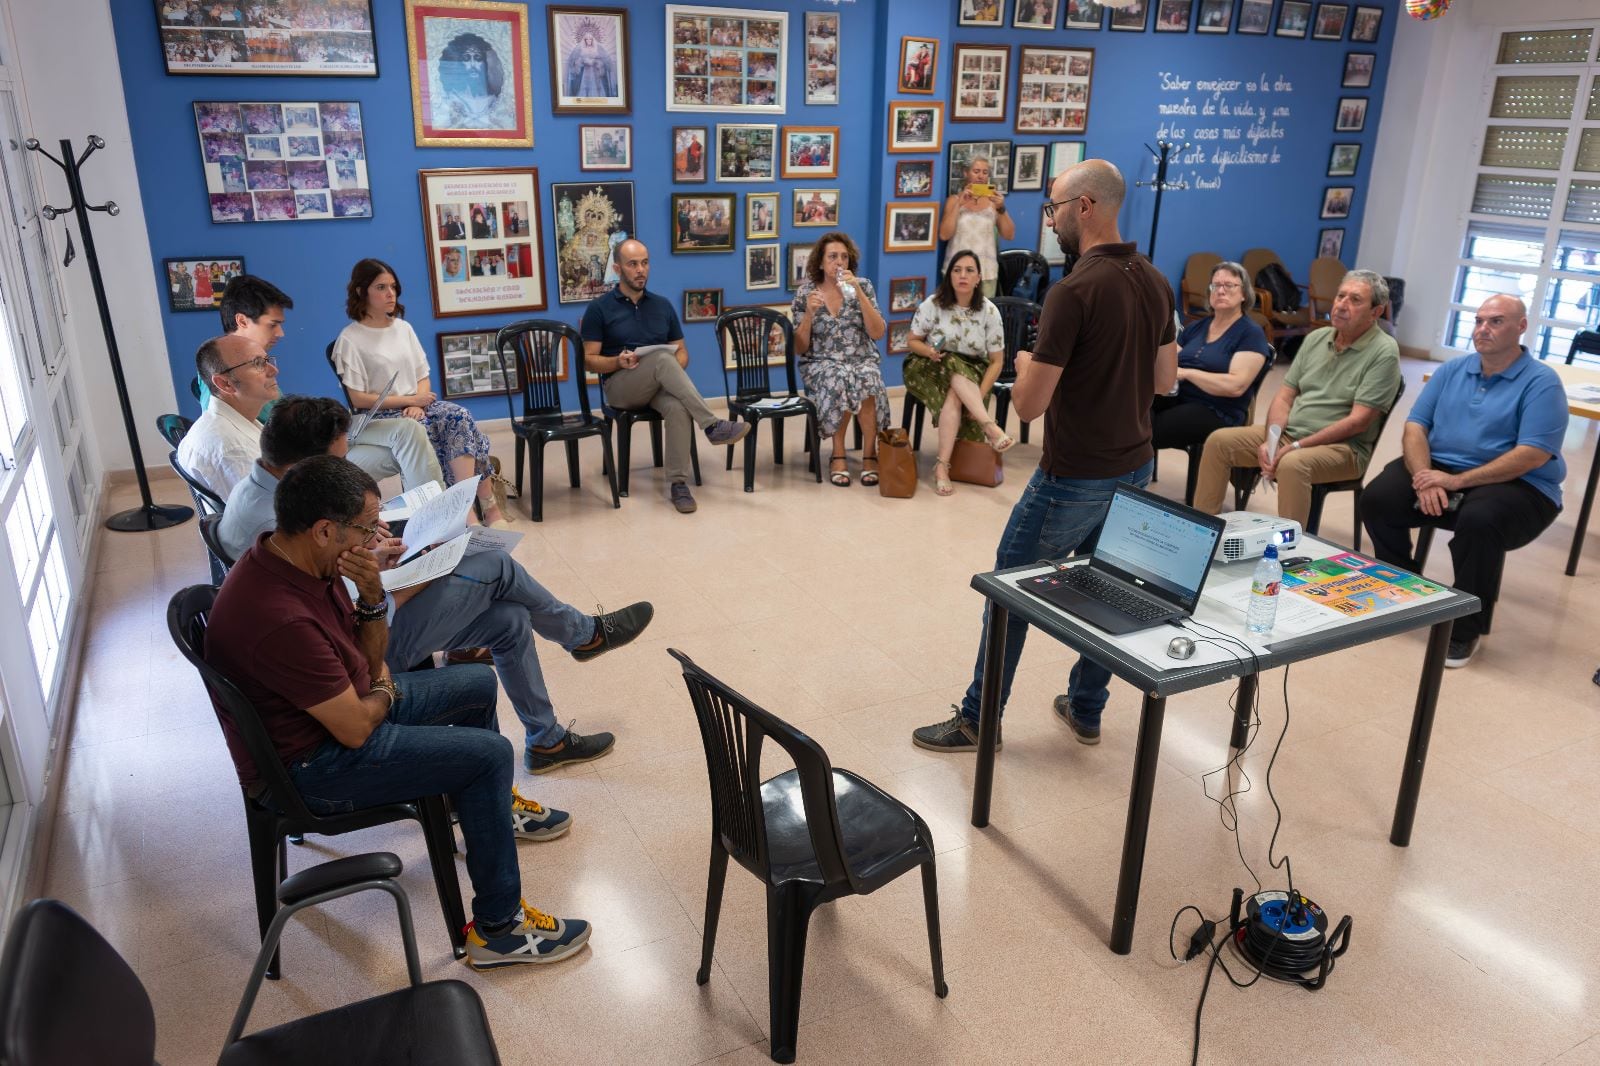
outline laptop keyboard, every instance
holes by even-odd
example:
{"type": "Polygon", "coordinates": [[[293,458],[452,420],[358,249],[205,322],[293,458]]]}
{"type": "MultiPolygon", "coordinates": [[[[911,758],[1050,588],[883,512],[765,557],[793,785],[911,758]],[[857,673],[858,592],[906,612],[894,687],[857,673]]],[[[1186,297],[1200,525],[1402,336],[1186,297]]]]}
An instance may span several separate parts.
{"type": "Polygon", "coordinates": [[[1115,582],[1106,578],[1087,566],[1070,567],[1063,575],[1064,585],[1121,611],[1139,621],[1151,621],[1171,612],[1171,607],[1145,598],[1134,593],[1115,582]]]}

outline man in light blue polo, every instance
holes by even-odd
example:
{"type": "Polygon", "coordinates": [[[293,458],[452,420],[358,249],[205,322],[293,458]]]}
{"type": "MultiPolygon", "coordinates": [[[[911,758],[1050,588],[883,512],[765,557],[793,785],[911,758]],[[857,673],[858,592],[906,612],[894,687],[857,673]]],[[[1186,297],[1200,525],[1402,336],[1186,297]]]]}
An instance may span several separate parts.
{"type": "MultiPolygon", "coordinates": [[[[1402,458],[1393,461],[1364,489],[1361,512],[1379,560],[1407,569],[1416,570],[1411,530],[1424,525],[1454,530],[1450,546],[1455,572],[1455,586],[1490,605],[1507,552],[1528,544],[1550,526],[1561,509],[1561,487],[1567,470],[1560,450],[1569,419],[1563,383],[1553,369],[1535,360],[1519,341],[1527,327],[1526,307],[1515,296],[1495,295],[1486,300],[1477,311],[1472,337],[1475,353],[1449,361],[1426,383],[1404,427],[1402,458]]],[[[1445,665],[1453,668],[1467,665],[1483,632],[1481,613],[1455,620],[1445,665]]]]}

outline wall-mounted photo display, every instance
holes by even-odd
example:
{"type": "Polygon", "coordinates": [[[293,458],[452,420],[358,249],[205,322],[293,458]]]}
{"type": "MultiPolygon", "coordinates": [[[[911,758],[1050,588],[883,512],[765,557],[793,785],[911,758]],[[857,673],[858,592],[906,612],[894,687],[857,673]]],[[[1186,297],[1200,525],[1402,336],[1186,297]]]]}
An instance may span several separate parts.
{"type": "Polygon", "coordinates": [[[838,174],[838,158],[839,126],[785,126],[782,130],[782,151],[781,174],[783,178],[836,178],[838,174]]]}
{"type": "Polygon", "coordinates": [[[1272,0],[1241,0],[1239,13],[1237,33],[1249,35],[1267,35],[1271,30],[1272,0]]]}
{"type": "Polygon", "coordinates": [[[1362,146],[1358,143],[1337,143],[1332,146],[1327,171],[1327,177],[1340,177],[1355,176],[1362,146]]]}
{"type": "Polygon", "coordinates": [[[1280,37],[1305,38],[1309,32],[1311,4],[1305,0],[1283,0],[1279,12],[1275,35],[1280,37]]]}
{"type": "MultiPolygon", "coordinates": [[[[780,325],[773,324],[769,330],[767,366],[772,367],[783,366],[787,357],[787,339],[780,325]]],[[[792,307],[788,302],[762,305],[747,305],[727,308],[731,311],[769,310],[793,321],[792,307]]],[[[729,332],[722,335],[724,366],[726,370],[734,370],[737,366],[734,348],[734,335],[729,332]]]]}
{"type": "Polygon", "coordinates": [[[1345,229],[1341,228],[1324,228],[1319,231],[1317,257],[1324,257],[1337,259],[1341,258],[1345,229]]]}
{"type": "Polygon", "coordinates": [[[792,225],[799,227],[838,227],[840,217],[840,191],[836,189],[794,189],[793,193],[792,212],[792,225]]]}
{"type": "Polygon", "coordinates": [[[1086,130],[1093,68],[1094,49],[1073,49],[1021,46],[1018,61],[1018,104],[1015,128],[1017,132],[1081,133],[1086,130]]]}
{"type": "Polygon", "coordinates": [[[1341,84],[1342,88],[1371,88],[1375,66],[1376,54],[1368,52],[1350,52],[1346,56],[1341,84]]]}
{"type": "Polygon", "coordinates": [[[1364,128],[1369,98],[1355,97],[1339,97],[1336,116],[1335,132],[1361,132],[1364,128]]]}
{"type": "Polygon", "coordinates": [[[898,91],[902,93],[933,94],[937,70],[937,58],[939,43],[937,38],[902,36],[900,49],[898,91]]]}
{"type": "Polygon", "coordinates": [[[573,7],[549,5],[547,11],[550,74],[552,85],[552,111],[557,114],[593,114],[630,112],[630,77],[627,9],[614,7],[573,7]]]}
{"type": "MultiPolygon", "coordinates": [[[[496,349],[496,330],[438,332],[437,341],[442,378],[442,398],[454,399],[519,393],[521,388],[515,355],[509,351],[502,362],[496,349]]],[[[570,373],[569,353],[564,343],[555,347],[556,381],[566,381],[570,373]]]]}
{"type": "Polygon", "coordinates": [[[1349,40],[1355,43],[1374,43],[1378,41],[1383,15],[1383,8],[1374,6],[1356,6],[1349,40]]]}
{"type": "Polygon", "coordinates": [[[734,220],[737,209],[737,195],[732,193],[685,194],[676,192],[672,197],[673,227],[672,252],[677,253],[702,252],[731,252],[734,247],[734,220]]]}
{"type": "Polygon", "coordinates": [[[1349,12],[1349,5],[1323,2],[1318,4],[1312,38],[1320,40],[1342,40],[1349,12]]]}
{"type": "Polygon", "coordinates": [[[925,197],[933,195],[933,160],[903,160],[896,162],[895,173],[895,196],[900,197],[925,197]]]}
{"type": "Polygon", "coordinates": [[[1111,30],[1129,32],[1144,32],[1149,16],[1149,7],[1145,0],[1135,0],[1125,7],[1114,7],[1110,9],[1109,25],[1111,30]]]}
{"type": "Polygon", "coordinates": [[[1003,27],[1003,0],[959,0],[958,21],[959,26],[1003,27]]]}
{"type": "Polygon", "coordinates": [[[1051,157],[1048,172],[1051,183],[1067,168],[1083,161],[1086,155],[1086,143],[1081,141],[1057,142],[1051,146],[1051,157]]]}
{"type": "Polygon", "coordinates": [[[745,227],[747,240],[774,239],[779,235],[778,211],[779,207],[779,193],[746,193],[746,218],[745,227]]]}
{"type": "Polygon", "coordinates": [[[553,183],[551,187],[552,211],[558,274],[558,301],[563,304],[587,302],[604,293],[620,279],[612,260],[612,247],[636,234],[634,186],[632,181],[553,183]]]}
{"type": "Polygon", "coordinates": [[[707,159],[710,142],[709,126],[679,126],[673,128],[673,181],[679,183],[702,183],[708,181],[708,170],[707,159]]]}
{"type": "Polygon", "coordinates": [[[890,253],[934,250],[938,236],[938,221],[939,209],[937,203],[907,203],[891,202],[885,205],[884,252],[890,253]]]}
{"type": "Polygon", "coordinates": [[[815,242],[790,242],[786,248],[786,258],[785,286],[788,291],[796,291],[805,276],[806,265],[815,242]]]}
{"type": "Polygon", "coordinates": [[[541,254],[543,232],[539,214],[537,169],[530,167],[421,170],[419,178],[434,316],[440,317],[543,310],[548,306],[541,254]]]}
{"type": "Polygon", "coordinates": [[[1354,192],[1354,186],[1332,186],[1325,189],[1320,215],[1321,219],[1344,219],[1350,216],[1354,192]]]}
{"type": "Polygon", "coordinates": [[[1103,23],[1104,6],[1094,0],[1067,0],[1063,18],[1065,29],[1099,31],[1103,23]]]}
{"type": "Polygon", "coordinates": [[[583,171],[616,170],[631,170],[633,165],[632,157],[631,126],[622,125],[581,125],[579,129],[580,135],[580,152],[579,169],[583,171]]]}
{"type": "Polygon", "coordinates": [[[805,18],[806,74],[805,104],[810,105],[835,105],[839,103],[839,66],[840,28],[839,14],[833,12],[807,12],[805,18]]]}
{"type": "Polygon", "coordinates": [[[903,313],[914,312],[927,297],[927,285],[925,277],[892,278],[889,287],[889,305],[888,309],[890,313],[903,313]]]}
{"type": "Polygon", "coordinates": [[[891,153],[938,152],[942,143],[943,104],[939,102],[894,101],[889,104],[889,144],[886,150],[891,153]]]}
{"type": "Polygon", "coordinates": [[[1039,30],[1056,30],[1058,11],[1060,0],[1014,0],[1012,27],[1039,30]]]}
{"type": "Polygon", "coordinates": [[[666,111],[730,111],[752,113],[783,113],[786,109],[787,32],[788,14],[783,12],[714,7],[698,7],[666,4],[666,111]]]}
{"type": "Polygon", "coordinates": [[[957,196],[969,185],[968,169],[972,163],[980,159],[988,161],[990,165],[989,183],[998,192],[1003,195],[1009,191],[1011,142],[1007,140],[990,141],[953,141],[949,143],[947,173],[947,196],[957,196]]]}
{"type": "Polygon", "coordinates": [[[530,147],[534,144],[526,4],[474,0],[405,0],[406,27],[416,145],[432,147],[530,147]]]}
{"type": "Polygon", "coordinates": [[[154,0],[167,74],[248,75],[377,76],[371,0],[340,0],[312,5],[257,1],[246,8],[236,4],[210,5],[154,0]]]}
{"type": "Polygon", "coordinates": [[[776,179],[775,161],[777,132],[777,125],[718,124],[716,128],[716,180],[731,182],[768,182],[776,179]]]}
{"type": "Polygon", "coordinates": [[[226,223],[368,218],[373,215],[360,105],[355,102],[195,102],[194,109],[212,223],[226,223]]]}
{"type": "Polygon", "coordinates": [[[683,293],[683,321],[687,323],[713,322],[722,314],[723,290],[719,288],[712,289],[686,289],[683,293]]]}
{"type": "Polygon", "coordinates": [[[1047,145],[1017,145],[1014,150],[1012,164],[1011,187],[1012,191],[1038,191],[1043,189],[1046,164],[1047,145]]]}
{"type": "Polygon", "coordinates": [[[1170,32],[1185,33],[1189,31],[1191,6],[1189,0],[1158,0],[1154,30],[1158,32],[1170,32]]]}
{"type": "Polygon", "coordinates": [[[223,293],[228,281],[246,272],[244,257],[235,255],[204,258],[169,258],[163,260],[169,311],[188,312],[192,311],[213,312],[220,306],[223,293]]]}
{"type": "Polygon", "coordinates": [[[912,320],[900,320],[887,322],[887,350],[889,355],[906,354],[910,352],[909,345],[912,320]]]}
{"type": "Polygon", "coordinates": [[[954,73],[952,79],[950,121],[1005,121],[1007,107],[1006,87],[1008,82],[1011,50],[1007,45],[958,44],[954,46],[954,73]]]}
{"type": "Polygon", "coordinates": [[[746,290],[776,289],[781,287],[779,258],[781,249],[777,243],[747,245],[745,259],[745,286],[746,290]]]}
{"type": "Polygon", "coordinates": [[[1065,256],[1053,227],[1051,220],[1045,215],[1041,204],[1040,223],[1040,234],[1038,251],[1049,264],[1057,266],[1064,264],[1065,256]]]}
{"type": "Polygon", "coordinates": [[[1233,14],[1233,0],[1201,0],[1195,27],[1196,33],[1227,34],[1230,28],[1233,14]]]}

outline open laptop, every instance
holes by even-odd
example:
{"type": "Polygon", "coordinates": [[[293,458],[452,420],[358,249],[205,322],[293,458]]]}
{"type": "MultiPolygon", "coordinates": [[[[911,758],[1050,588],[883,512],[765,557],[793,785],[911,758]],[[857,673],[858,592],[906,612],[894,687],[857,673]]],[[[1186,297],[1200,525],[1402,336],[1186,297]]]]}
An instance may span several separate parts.
{"type": "Polygon", "coordinates": [[[359,435],[372,420],[385,401],[391,394],[399,373],[398,369],[391,377],[380,393],[374,405],[361,413],[353,422],[347,434],[347,439],[350,443],[354,443],[359,435]]]}
{"type": "Polygon", "coordinates": [[[1128,485],[1118,485],[1089,562],[1022,579],[1019,587],[1112,634],[1128,633],[1188,617],[1193,611],[1203,588],[1217,542],[1227,524],[1221,519],[1128,485]]]}

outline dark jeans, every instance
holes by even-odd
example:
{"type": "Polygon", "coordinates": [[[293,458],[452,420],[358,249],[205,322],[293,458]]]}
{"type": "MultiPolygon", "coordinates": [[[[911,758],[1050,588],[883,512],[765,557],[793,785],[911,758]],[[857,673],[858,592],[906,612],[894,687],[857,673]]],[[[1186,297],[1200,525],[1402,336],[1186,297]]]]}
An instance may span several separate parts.
{"type": "MultiPolygon", "coordinates": [[[[1493,601],[1506,553],[1529,543],[1553,523],[1560,509],[1552,500],[1524,480],[1468,488],[1457,511],[1434,518],[1413,507],[1417,497],[1403,459],[1395,459],[1363,489],[1361,505],[1363,523],[1373,541],[1375,555],[1383,561],[1408,570],[1416,570],[1411,530],[1427,525],[1454,531],[1450,546],[1455,572],[1455,587],[1478,597],[1486,607],[1493,601]]],[[[1456,619],[1452,632],[1453,640],[1473,639],[1482,634],[1482,613],[1456,619]]],[[[1453,474],[1460,471],[1439,467],[1453,474]]]]}
{"type": "Polygon", "coordinates": [[[471,907],[474,918],[484,925],[500,924],[519,913],[521,883],[510,810],[514,753],[511,743],[497,732],[495,672],[487,665],[464,665],[394,675],[402,697],[360,748],[351,749],[330,738],[307,757],[289,764],[289,775],[314,813],[331,814],[442,793],[451,796],[466,845],[466,863],[475,896],[471,907]]]}
{"type": "MultiPolygon", "coordinates": [[[[1013,509],[997,551],[996,570],[1092,551],[1117,484],[1126,483],[1143,488],[1149,481],[1153,464],[1149,462],[1120,478],[1082,479],[1055,477],[1037,469],[1013,509]]],[[[1109,694],[1107,687],[1112,675],[1108,668],[1081,656],[1070,673],[1068,694],[1075,715],[1084,725],[1098,725],[1109,694]]],[[[1028,625],[1012,615],[1008,624],[1000,704],[1003,713],[1027,635],[1028,625]]],[[[969,721],[978,721],[984,660],[983,643],[980,643],[973,679],[961,703],[960,714],[969,721]]],[[[987,639],[990,612],[986,602],[983,625],[984,643],[987,639]]]]}
{"type": "Polygon", "coordinates": [[[1152,407],[1153,444],[1156,449],[1183,448],[1192,444],[1202,444],[1211,433],[1229,425],[1211,408],[1200,402],[1174,396],[1156,397],[1152,407]]]}

